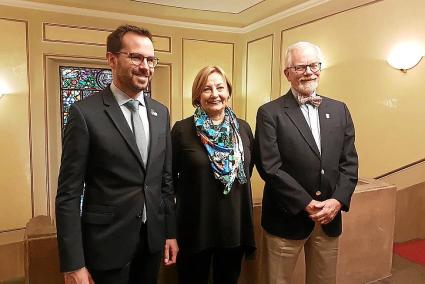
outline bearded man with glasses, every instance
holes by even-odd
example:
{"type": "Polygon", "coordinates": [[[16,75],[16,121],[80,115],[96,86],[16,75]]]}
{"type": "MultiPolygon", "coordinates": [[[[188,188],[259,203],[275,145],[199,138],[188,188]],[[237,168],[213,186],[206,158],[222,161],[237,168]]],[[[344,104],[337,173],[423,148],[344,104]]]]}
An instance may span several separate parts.
{"type": "Polygon", "coordinates": [[[158,60],[155,56],[151,32],[138,27],[126,25],[119,27],[107,37],[107,60],[112,71],[113,81],[106,89],[74,104],[70,107],[68,123],[64,133],[62,159],[56,201],[56,220],[61,269],[64,274],[65,284],[140,284],[156,284],[161,258],[166,266],[175,263],[178,250],[176,239],[175,195],[172,180],[171,145],[169,112],[165,106],[145,95],[144,93],[154,73],[158,60]],[[84,198],[80,215],[80,198],[84,189],[84,198]]]}
{"type": "Polygon", "coordinates": [[[353,122],[347,107],[344,103],[316,94],[321,72],[322,61],[320,48],[308,42],[299,42],[288,47],[284,60],[284,73],[291,86],[290,90],[283,96],[260,107],[258,111],[255,139],[255,152],[258,170],[265,183],[262,208],[262,226],[265,231],[264,283],[276,283],[283,284],[290,283],[300,251],[304,247],[306,268],[306,284],[329,284],[336,283],[336,271],[338,251],[338,240],[342,231],[341,210],[348,212],[352,195],[358,180],[358,159],[354,143],[355,137],[353,122]]]}

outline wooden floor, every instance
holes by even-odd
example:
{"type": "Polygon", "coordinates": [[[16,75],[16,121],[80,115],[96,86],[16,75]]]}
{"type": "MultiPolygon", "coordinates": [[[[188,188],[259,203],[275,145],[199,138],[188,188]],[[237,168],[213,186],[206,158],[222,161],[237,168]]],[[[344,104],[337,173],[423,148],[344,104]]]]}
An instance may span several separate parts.
{"type": "MultiPolygon", "coordinates": [[[[392,272],[392,276],[388,278],[381,280],[367,283],[370,284],[425,284],[425,267],[409,261],[394,254],[393,259],[392,272]]],[[[22,279],[18,280],[0,283],[3,284],[23,284],[26,282],[22,279]]],[[[363,284],[362,282],[358,284],[363,284]]]]}

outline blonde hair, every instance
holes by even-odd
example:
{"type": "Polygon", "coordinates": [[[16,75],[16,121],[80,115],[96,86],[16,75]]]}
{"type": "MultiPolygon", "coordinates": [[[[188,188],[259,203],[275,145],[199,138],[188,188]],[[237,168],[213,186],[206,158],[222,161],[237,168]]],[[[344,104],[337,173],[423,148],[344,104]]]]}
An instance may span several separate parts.
{"type": "Polygon", "coordinates": [[[218,66],[206,66],[199,71],[194,80],[192,87],[192,104],[195,108],[196,107],[200,105],[200,97],[206,85],[209,75],[216,73],[220,74],[226,82],[227,88],[229,93],[229,97],[231,96],[232,92],[232,85],[222,68],[218,66]]]}

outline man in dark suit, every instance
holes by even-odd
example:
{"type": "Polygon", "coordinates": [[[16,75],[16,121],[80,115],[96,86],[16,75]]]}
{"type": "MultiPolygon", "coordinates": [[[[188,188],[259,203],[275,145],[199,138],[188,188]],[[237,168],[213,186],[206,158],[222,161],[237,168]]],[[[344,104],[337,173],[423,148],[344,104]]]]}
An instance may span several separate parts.
{"type": "Polygon", "coordinates": [[[289,47],[286,53],[284,73],[292,88],[283,96],[260,107],[257,114],[256,137],[256,153],[259,172],[265,182],[262,212],[262,225],[265,230],[266,252],[265,283],[290,283],[299,253],[304,247],[306,259],[306,283],[336,283],[336,269],[338,250],[338,237],[342,232],[341,210],[348,211],[352,195],[358,179],[358,160],[354,144],[355,135],[353,123],[349,111],[344,103],[324,97],[319,97],[316,93],[321,70],[321,53],[319,48],[311,43],[299,42],[289,47]]]}
{"type": "Polygon", "coordinates": [[[150,31],[127,25],[119,27],[107,37],[107,59],[113,75],[113,83],[104,90],[72,105],[64,135],[62,157],[56,201],[56,219],[61,268],[65,278],[65,283],[94,283],[99,284],[156,283],[162,255],[166,266],[175,263],[178,248],[175,238],[175,204],[171,168],[171,144],[169,126],[169,116],[167,108],[149,97],[143,95],[143,91],[147,87],[158,61],[155,55],[150,31]],[[80,214],[80,198],[85,188],[82,209],[80,214]]]}

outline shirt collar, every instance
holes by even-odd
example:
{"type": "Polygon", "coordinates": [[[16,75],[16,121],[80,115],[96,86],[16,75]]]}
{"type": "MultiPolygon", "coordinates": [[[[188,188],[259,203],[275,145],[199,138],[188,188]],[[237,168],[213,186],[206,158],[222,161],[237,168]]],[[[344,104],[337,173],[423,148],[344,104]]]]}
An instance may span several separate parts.
{"type": "MultiPolygon", "coordinates": [[[[133,98],[131,98],[121,90],[112,82],[110,86],[111,90],[119,105],[121,106],[123,105],[132,99],[133,98]]],[[[141,91],[141,92],[137,94],[137,96],[136,100],[138,100],[142,106],[145,106],[145,103],[143,91],[141,91]]]]}

